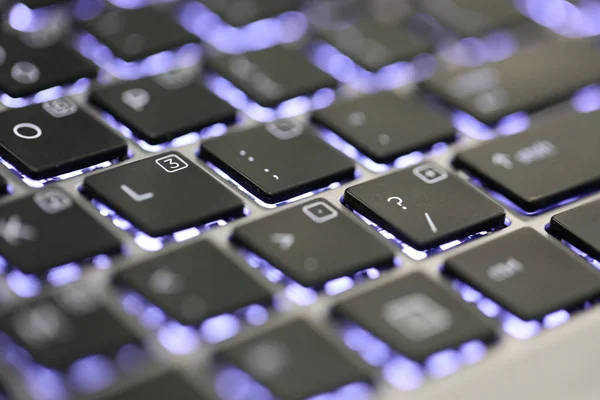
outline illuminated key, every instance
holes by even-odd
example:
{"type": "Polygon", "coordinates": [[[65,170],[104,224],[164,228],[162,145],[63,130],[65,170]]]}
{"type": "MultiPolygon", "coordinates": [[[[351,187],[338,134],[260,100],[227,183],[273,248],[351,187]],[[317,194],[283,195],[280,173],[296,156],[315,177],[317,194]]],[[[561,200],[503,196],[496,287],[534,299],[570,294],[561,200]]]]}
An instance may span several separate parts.
{"type": "Polygon", "coordinates": [[[600,111],[586,114],[574,113],[564,115],[534,126],[522,134],[499,138],[476,148],[459,153],[454,164],[474,175],[490,188],[499,192],[525,210],[532,212],[578,195],[600,186],[600,159],[597,155],[597,150],[600,146],[600,139],[596,127],[600,122],[600,111]]]}
{"type": "Polygon", "coordinates": [[[84,288],[72,285],[63,288],[50,297],[45,297],[13,309],[1,317],[0,329],[28,351],[38,363],[51,368],[66,369],[76,360],[93,355],[101,355],[114,356],[123,345],[139,343],[139,339],[90,294],[84,288]]]}
{"type": "Polygon", "coordinates": [[[244,370],[265,386],[278,398],[289,400],[301,400],[315,395],[332,391],[347,384],[370,381],[369,375],[363,364],[351,354],[306,322],[301,320],[293,320],[277,327],[266,328],[261,334],[231,344],[222,350],[220,358],[244,370]]]}
{"type": "Polygon", "coordinates": [[[484,123],[493,124],[506,115],[522,111],[535,111],[569,97],[577,90],[600,80],[600,71],[596,66],[600,64],[600,53],[594,44],[586,40],[575,40],[565,41],[555,40],[545,42],[537,47],[522,50],[510,58],[497,62],[469,68],[461,68],[454,66],[448,69],[440,68],[432,78],[424,83],[425,87],[438,95],[444,100],[454,106],[465,111],[484,123]]]}

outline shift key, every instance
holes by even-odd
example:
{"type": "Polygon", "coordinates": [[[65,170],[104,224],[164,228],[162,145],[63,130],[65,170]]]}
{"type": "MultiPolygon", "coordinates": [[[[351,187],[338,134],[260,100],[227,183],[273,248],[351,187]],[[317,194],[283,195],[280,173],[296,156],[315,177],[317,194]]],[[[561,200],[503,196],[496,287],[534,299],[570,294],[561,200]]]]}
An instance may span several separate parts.
{"type": "Polygon", "coordinates": [[[597,131],[600,124],[600,111],[586,114],[570,114],[533,127],[522,134],[497,139],[477,148],[460,153],[454,161],[455,165],[474,175],[490,188],[500,193],[527,212],[534,212],[600,187],[600,158],[597,153],[600,146],[600,136],[597,131]]]}

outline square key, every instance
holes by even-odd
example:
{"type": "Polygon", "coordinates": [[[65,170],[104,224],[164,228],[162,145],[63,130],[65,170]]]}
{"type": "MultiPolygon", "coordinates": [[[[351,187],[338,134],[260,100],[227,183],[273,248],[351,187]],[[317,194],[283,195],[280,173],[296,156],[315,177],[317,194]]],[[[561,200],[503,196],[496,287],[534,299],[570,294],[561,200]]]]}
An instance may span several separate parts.
{"type": "Polygon", "coordinates": [[[221,351],[220,358],[244,370],[265,386],[277,397],[286,400],[301,400],[318,394],[330,392],[347,384],[370,381],[369,373],[360,361],[338,344],[334,343],[308,323],[301,320],[292,320],[282,325],[265,329],[262,334],[232,343],[221,351]]]}
{"type": "Polygon", "coordinates": [[[125,345],[139,343],[139,338],[124,325],[105,307],[84,288],[75,284],[63,287],[53,295],[31,301],[12,309],[0,317],[0,330],[6,333],[18,344],[26,349],[37,362],[47,367],[65,370],[74,362],[85,357],[95,355],[105,355],[112,357],[125,345]]]}
{"type": "Polygon", "coordinates": [[[104,12],[92,19],[81,23],[83,29],[89,32],[110,49],[115,56],[128,62],[142,59],[157,53],[178,48],[186,44],[199,42],[197,38],[180,26],[167,13],[162,13],[151,7],[147,7],[135,9],[122,9],[108,6],[104,12]]]}
{"type": "Polygon", "coordinates": [[[0,91],[14,98],[24,97],[33,95],[42,90],[75,82],[82,78],[94,78],[97,73],[96,67],[70,47],[60,42],[44,47],[36,47],[28,44],[15,35],[3,31],[0,35],[0,91]]]}
{"type": "Polygon", "coordinates": [[[600,296],[600,274],[582,259],[554,241],[550,241],[530,228],[524,228],[468,251],[447,261],[445,268],[447,272],[465,282],[523,320],[540,320],[546,315],[562,309],[571,309],[600,296]]]}
{"type": "Polygon", "coordinates": [[[208,241],[195,243],[162,255],[149,261],[141,263],[121,271],[116,278],[118,282],[127,286],[139,293],[179,322],[188,325],[198,325],[204,320],[221,314],[234,312],[241,308],[255,304],[270,305],[271,293],[241,268],[249,269],[225,255],[208,241]]]}
{"type": "Polygon", "coordinates": [[[231,106],[199,83],[197,69],[186,69],[132,81],[122,82],[115,85],[99,87],[91,93],[91,101],[108,112],[130,129],[138,137],[151,144],[158,144],[193,131],[197,131],[218,123],[234,123],[237,111],[231,106]]]}
{"type": "Polygon", "coordinates": [[[107,126],[84,110],[70,98],[62,98],[44,103],[4,112],[0,121],[0,156],[13,165],[22,173],[33,179],[43,179],[84,168],[103,162],[123,158],[127,156],[127,143],[107,126]]]}
{"type": "Polygon", "coordinates": [[[332,279],[350,275],[370,267],[390,267],[393,263],[394,255],[380,237],[345,213],[337,209],[325,199],[316,199],[309,202],[292,207],[242,226],[234,231],[233,240],[250,249],[297,282],[305,286],[321,285],[332,279]]]}
{"type": "Polygon", "coordinates": [[[275,203],[324,187],[335,182],[354,178],[354,162],[320,139],[312,127],[293,120],[280,120],[208,140],[201,144],[200,158],[212,163],[225,172],[251,193],[267,203],[275,203]]]}
{"type": "Polygon", "coordinates": [[[454,240],[460,240],[477,233],[501,227],[505,219],[505,211],[496,203],[479,192],[468,183],[435,163],[427,162],[403,170],[397,171],[346,189],[342,202],[414,248],[420,250],[427,250],[454,240]]]}
{"type": "Polygon", "coordinates": [[[299,51],[280,46],[238,55],[223,55],[207,60],[209,67],[241,89],[251,98],[264,107],[273,107],[284,101],[300,96],[311,94],[321,88],[334,88],[338,85],[335,79],[308,61],[306,57],[299,51]]]}
{"type": "Polygon", "coordinates": [[[448,117],[434,108],[424,100],[416,97],[408,98],[401,98],[391,92],[381,92],[353,100],[337,103],[327,108],[315,111],[312,118],[318,123],[333,131],[355,147],[362,153],[377,163],[388,163],[403,155],[409,154],[414,151],[425,150],[439,142],[448,142],[454,140],[456,132],[448,117]]]}
{"type": "Polygon", "coordinates": [[[351,25],[335,30],[325,30],[320,34],[323,38],[366,70],[374,72],[385,66],[402,61],[407,61],[420,54],[430,51],[432,46],[427,40],[393,23],[380,22],[372,19],[364,19],[351,25]]]}
{"type": "Polygon", "coordinates": [[[47,272],[51,268],[69,263],[83,260],[99,254],[111,254],[120,252],[121,246],[119,241],[106,229],[82,208],[69,196],[58,188],[48,188],[36,192],[35,194],[6,204],[0,207],[0,253],[11,265],[28,274],[38,274],[47,272]]]}
{"type": "Polygon", "coordinates": [[[177,153],[171,152],[124,165],[89,177],[84,181],[83,192],[88,196],[98,200],[107,205],[144,232],[151,236],[161,236],[222,219],[227,219],[243,215],[244,204],[238,197],[190,160],[177,153]]]}
{"type": "Polygon", "coordinates": [[[449,348],[456,348],[465,343],[473,340],[492,341],[496,336],[491,324],[470,305],[464,302],[448,288],[440,286],[422,273],[414,273],[401,278],[389,281],[383,286],[378,286],[342,302],[335,309],[336,315],[359,325],[372,333],[399,353],[419,362],[425,361],[428,356],[449,348]]]}
{"type": "Polygon", "coordinates": [[[293,10],[299,8],[300,4],[300,0],[199,0],[220,16],[227,23],[235,27],[240,27],[248,24],[252,22],[267,18],[273,17],[284,12],[293,10]]]}

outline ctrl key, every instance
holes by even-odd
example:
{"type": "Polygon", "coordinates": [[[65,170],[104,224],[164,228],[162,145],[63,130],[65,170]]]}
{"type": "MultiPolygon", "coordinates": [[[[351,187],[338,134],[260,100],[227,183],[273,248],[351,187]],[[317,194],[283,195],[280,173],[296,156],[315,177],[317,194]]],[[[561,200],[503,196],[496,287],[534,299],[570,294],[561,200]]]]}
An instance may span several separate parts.
{"type": "Polygon", "coordinates": [[[524,228],[448,260],[445,267],[445,271],[470,285],[522,320],[539,320],[549,313],[563,309],[572,309],[600,295],[600,274],[584,261],[557,243],[548,240],[530,228],[524,228]]]}
{"type": "MultiPolygon", "coordinates": [[[[360,387],[360,382],[370,382],[369,370],[354,354],[346,351],[340,343],[335,343],[308,323],[301,320],[293,320],[245,340],[238,341],[223,350],[220,355],[221,360],[240,368],[266,387],[278,398],[288,400],[296,400],[305,399],[319,394],[333,392],[343,387],[350,392],[355,383],[360,387]]],[[[217,379],[217,388],[222,396],[227,400],[240,397],[227,395],[243,389],[248,391],[247,399],[272,398],[261,393],[250,393],[248,382],[230,369],[223,368],[217,379]]],[[[347,398],[355,398],[349,393],[347,398]]]]}

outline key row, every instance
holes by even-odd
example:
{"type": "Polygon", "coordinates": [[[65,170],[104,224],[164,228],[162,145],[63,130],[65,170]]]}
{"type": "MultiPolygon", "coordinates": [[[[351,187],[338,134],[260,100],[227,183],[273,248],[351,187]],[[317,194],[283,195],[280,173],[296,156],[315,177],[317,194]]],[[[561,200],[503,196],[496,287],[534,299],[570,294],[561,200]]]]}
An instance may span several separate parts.
{"type": "MultiPolygon", "coordinates": [[[[438,353],[475,343],[490,344],[498,338],[497,326],[465,301],[446,284],[437,282],[420,272],[368,283],[337,298],[332,310],[338,335],[303,321],[294,319],[267,322],[270,313],[263,311],[260,318],[248,317],[246,324],[265,325],[222,345],[216,357],[221,364],[231,364],[248,374],[281,398],[305,398],[357,382],[373,382],[375,378],[358,358],[341,345],[340,334],[347,346],[373,365],[381,367],[398,356],[404,357],[414,373],[425,373],[438,353]],[[378,341],[391,350],[378,355],[371,354],[378,341]],[[327,374],[328,379],[317,379],[315,375],[327,374]],[[331,366],[319,370],[316,365],[331,366]]],[[[236,257],[224,254],[208,241],[201,241],[164,254],[158,258],[128,267],[117,272],[116,277],[126,313],[140,316],[140,321],[156,332],[159,342],[176,354],[186,348],[181,335],[175,342],[168,340],[169,329],[199,329],[198,334],[209,343],[226,339],[239,331],[242,323],[214,324],[222,336],[212,333],[208,322],[214,317],[241,318],[237,310],[244,310],[246,316],[261,305],[271,305],[270,288],[236,257]],[[166,318],[135,301],[130,290],[165,312],[166,318]],[[169,318],[181,324],[173,325],[169,318]]],[[[453,257],[445,263],[444,273],[469,285],[488,299],[488,307],[477,306],[489,316],[498,317],[506,332],[512,333],[505,316],[489,315],[489,299],[522,323],[536,323],[555,313],[577,310],[600,296],[600,276],[597,270],[557,242],[550,241],[530,228],[523,228],[453,257]]],[[[92,355],[102,355],[112,360],[124,346],[140,346],[140,338],[121,323],[121,318],[101,305],[91,294],[75,284],[57,290],[52,296],[40,298],[4,312],[0,330],[9,335],[14,343],[2,345],[24,347],[35,362],[69,375],[74,373],[74,365],[92,355]]],[[[233,370],[225,368],[223,375],[231,374],[233,370]]]]}

